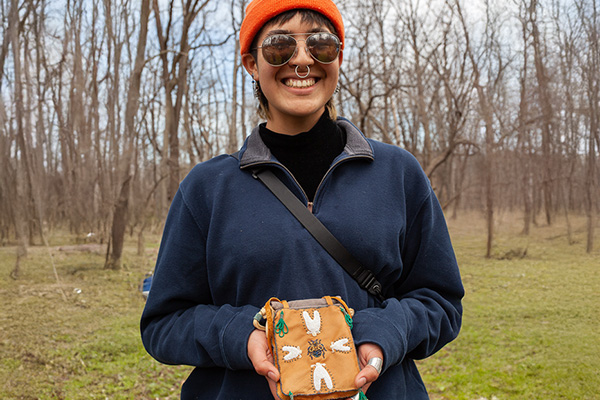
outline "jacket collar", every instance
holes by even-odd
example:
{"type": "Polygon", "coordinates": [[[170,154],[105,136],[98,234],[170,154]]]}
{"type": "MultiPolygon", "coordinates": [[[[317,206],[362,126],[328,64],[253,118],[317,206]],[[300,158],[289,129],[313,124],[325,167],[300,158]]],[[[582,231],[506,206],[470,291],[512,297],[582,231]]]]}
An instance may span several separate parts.
{"type": "MultiPolygon", "coordinates": [[[[340,117],[335,121],[346,133],[346,144],[343,153],[339,156],[343,159],[348,158],[363,158],[374,159],[373,150],[368,141],[358,128],[347,119],[340,117]]],[[[276,162],[269,149],[261,139],[258,126],[253,129],[251,134],[247,139],[240,151],[239,160],[240,158],[240,168],[245,168],[262,164],[276,162]]]]}

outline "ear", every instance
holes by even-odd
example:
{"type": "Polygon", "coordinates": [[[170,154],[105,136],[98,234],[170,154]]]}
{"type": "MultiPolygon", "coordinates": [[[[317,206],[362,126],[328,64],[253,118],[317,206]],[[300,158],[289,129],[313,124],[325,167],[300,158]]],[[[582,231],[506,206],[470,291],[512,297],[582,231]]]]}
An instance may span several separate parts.
{"type": "Polygon", "coordinates": [[[254,57],[249,53],[246,53],[242,55],[242,63],[244,67],[249,74],[253,75],[255,80],[258,81],[258,68],[257,63],[254,57]]]}
{"type": "Polygon", "coordinates": [[[342,64],[343,58],[343,50],[341,50],[339,54],[339,66],[343,65],[342,64]]]}

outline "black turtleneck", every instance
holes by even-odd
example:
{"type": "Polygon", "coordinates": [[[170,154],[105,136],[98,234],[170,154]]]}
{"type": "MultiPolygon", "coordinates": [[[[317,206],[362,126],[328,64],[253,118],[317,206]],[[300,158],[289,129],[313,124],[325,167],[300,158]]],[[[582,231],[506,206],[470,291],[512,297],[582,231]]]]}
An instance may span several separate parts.
{"type": "Polygon", "coordinates": [[[311,130],[294,135],[279,134],[266,128],[265,124],[261,124],[259,128],[260,136],[271,152],[293,175],[306,193],[309,201],[313,201],[315,193],[319,184],[334,160],[343,150],[346,140],[345,133],[335,122],[330,119],[327,109],[311,130]]]}

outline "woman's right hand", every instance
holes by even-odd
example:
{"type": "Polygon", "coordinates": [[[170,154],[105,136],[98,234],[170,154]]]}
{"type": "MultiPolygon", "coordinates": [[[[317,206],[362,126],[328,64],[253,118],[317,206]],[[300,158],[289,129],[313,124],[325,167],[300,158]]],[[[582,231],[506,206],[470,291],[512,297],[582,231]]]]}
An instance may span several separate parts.
{"type": "Polygon", "coordinates": [[[277,395],[276,384],[280,377],[279,373],[273,362],[274,360],[265,332],[255,329],[250,335],[247,346],[247,352],[255,370],[260,375],[265,376],[274,399],[280,399],[277,395]]]}

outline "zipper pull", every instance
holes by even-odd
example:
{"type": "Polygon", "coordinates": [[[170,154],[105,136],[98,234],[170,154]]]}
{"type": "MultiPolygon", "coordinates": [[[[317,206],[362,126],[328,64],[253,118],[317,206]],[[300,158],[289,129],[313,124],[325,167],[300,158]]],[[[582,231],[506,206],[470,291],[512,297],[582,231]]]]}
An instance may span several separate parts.
{"type": "Polygon", "coordinates": [[[308,210],[312,213],[313,211],[313,202],[308,202],[307,205],[308,210]]]}

